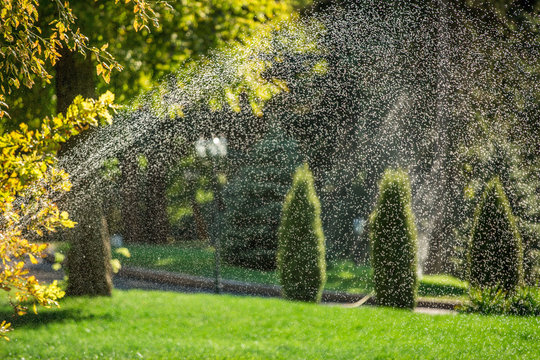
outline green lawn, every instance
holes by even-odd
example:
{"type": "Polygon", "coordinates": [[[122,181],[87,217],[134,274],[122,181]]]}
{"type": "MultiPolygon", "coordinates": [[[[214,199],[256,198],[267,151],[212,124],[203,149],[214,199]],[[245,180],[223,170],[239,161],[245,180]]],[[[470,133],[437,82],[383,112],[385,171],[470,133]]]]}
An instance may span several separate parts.
{"type": "MultiPolygon", "coordinates": [[[[123,264],[183,273],[193,275],[213,277],[214,257],[213,250],[208,247],[190,247],[143,245],[130,245],[131,258],[121,260],[123,264]]],[[[358,293],[368,293],[372,290],[371,271],[369,267],[356,266],[351,262],[342,262],[328,266],[326,290],[337,290],[358,293]]],[[[424,276],[420,282],[419,295],[430,297],[443,296],[448,297],[452,296],[457,297],[465,295],[467,291],[467,284],[453,277],[444,275],[424,276]]],[[[269,284],[278,284],[279,280],[276,272],[267,272],[240,268],[231,266],[223,265],[222,272],[225,279],[237,280],[269,284]]]]}
{"type": "MultiPolygon", "coordinates": [[[[289,302],[276,299],[130,290],[132,291],[115,291],[113,298],[76,298],[63,301],[61,309],[43,310],[37,315],[27,315],[13,321],[16,330],[11,334],[11,342],[0,344],[0,359],[81,359],[85,358],[102,359],[345,359],[421,358],[426,359],[540,359],[540,318],[526,318],[471,315],[433,315],[419,314],[404,310],[371,307],[347,308],[289,302]]],[[[0,309],[0,319],[8,318],[11,312],[3,305],[0,309]]]]}

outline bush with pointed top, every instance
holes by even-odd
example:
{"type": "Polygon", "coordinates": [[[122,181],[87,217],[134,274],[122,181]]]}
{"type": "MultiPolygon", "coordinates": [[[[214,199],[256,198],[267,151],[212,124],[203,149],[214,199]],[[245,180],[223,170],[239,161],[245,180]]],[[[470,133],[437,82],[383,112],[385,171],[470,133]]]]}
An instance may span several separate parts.
{"type": "Polygon", "coordinates": [[[480,202],[476,210],[470,245],[469,260],[469,272],[470,282],[472,286],[481,288],[497,286],[506,291],[513,291],[523,282],[523,259],[521,239],[518,228],[509,203],[499,178],[495,177],[487,183],[480,202]]]}
{"type": "Polygon", "coordinates": [[[414,308],[416,300],[417,284],[417,233],[411,206],[411,196],[410,183],[406,172],[402,170],[388,170],[384,173],[379,185],[379,194],[376,207],[370,218],[370,236],[372,251],[372,259],[374,288],[377,301],[379,305],[403,308],[414,308]]]}
{"type": "Polygon", "coordinates": [[[326,279],[325,242],[320,215],[320,203],[315,191],[313,177],[308,165],[304,165],[298,168],[294,176],[292,186],[286,197],[283,207],[281,222],[278,234],[278,268],[283,294],[286,299],[311,302],[319,302],[326,279]]]}
{"type": "Polygon", "coordinates": [[[253,148],[248,157],[248,162],[228,184],[224,192],[224,198],[226,206],[225,215],[225,240],[223,246],[224,261],[228,264],[262,270],[274,270],[276,267],[277,237],[283,200],[291,184],[292,176],[297,166],[301,164],[301,157],[299,153],[297,144],[292,138],[288,137],[278,128],[274,128],[253,148]]]}

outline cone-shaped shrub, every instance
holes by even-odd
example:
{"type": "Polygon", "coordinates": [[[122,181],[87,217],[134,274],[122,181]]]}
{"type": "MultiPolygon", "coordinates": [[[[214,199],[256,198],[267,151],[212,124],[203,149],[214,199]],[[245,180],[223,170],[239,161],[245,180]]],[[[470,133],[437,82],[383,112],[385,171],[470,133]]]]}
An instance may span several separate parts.
{"type": "Polygon", "coordinates": [[[264,139],[255,146],[249,154],[247,164],[231,179],[224,192],[224,198],[226,206],[225,217],[225,240],[223,246],[223,257],[225,262],[231,265],[263,270],[276,270],[277,237],[283,200],[291,184],[292,176],[295,170],[302,162],[297,143],[277,127],[270,131],[264,139]]]}
{"type": "Polygon", "coordinates": [[[379,305],[406,308],[414,308],[416,299],[417,283],[417,233],[411,206],[411,195],[410,184],[407,174],[402,170],[393,170],[387,169],[379,185],[379,193],[376,207],[370,218],[370,237],[372,248],[372,264],[374,273],[373,278],[376,298],[379,305]]]}
{"type": "Polygon", "coordinates": [[[521,238],[508,200],[499,179],[495,176],[486,186],[479,204],[476,210],[472,233],[469,258],[470,285],[483,288],[497,286],[507,291],[513,291],[522,283],[523,277],[522,269],[523,261],[521,238]]]}
{"type": "Polygon", "coordinates": [[[281,222],[278,234],[278,269],[284,297],[291,300],[314,302],[320,301],[326,278],[325,243],[320,216],[320,203],[315,191],[313,177],[308,165],[304,164],[298,168],[294,176],[292,186],[287,195],[283,206],[281,222]]]}

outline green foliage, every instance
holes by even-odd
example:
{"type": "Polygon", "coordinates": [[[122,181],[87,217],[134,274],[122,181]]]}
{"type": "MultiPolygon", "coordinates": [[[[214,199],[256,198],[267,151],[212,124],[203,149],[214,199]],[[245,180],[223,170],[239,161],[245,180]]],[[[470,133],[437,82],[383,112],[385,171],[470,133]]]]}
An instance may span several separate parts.
{"type": "Polygon", "coordinates": [[[536,157],[530,158],[532,144],[528,143],[522,148],[501,134],[493,134],[490,126],[484,124],[485,132],[482,136],[488,139],[487,141],[477,141],[465,151],[462,157],[465,161],[463,172],[468,181],[464,191],[468,200],[461,211],[465,214],[465,220],[456,233],[459,238],[459,248],[457,252],[456,260],[465,277],[468,267],[467,258],[468,246],[474,218],[474,213],[482,197],[482,189],[489,180],[496,176],[500,179],[517,224],[522,240],[524,263],[523,267],[525,280],[530,284],[535,284],[537,277],[536,273],[537,261],[536,255],[540,247],[540,163],[536,157]]]}
{"type": "Polygon", "coordinates": [[[469,293],[470,301],[461,307],[459,311],[471,313],[479,313],[487,315],[505,315],[528,316],[540,316],[540,290],[536,287],[521,287],[510,294],[499,287],[487,287],[485,288],[472,288],[469,293]]]}
{"type": "MultiPolygon", "coordinates": [[[[138,37],[134,32],[126,31],[116,32],[117,27],[124,24],[125,20],[117,16],[107,19],[103,19],[100,12],[90,10],[91,17],[85,24],[90,28],[95,28],[97,23],[106,27],[109,39],[117,38],[111,51],[125,66],[126,72],[114,73],[111,82],[121,101],[129,100],[140,92],[149,90],[162,78],[181,69],[188,61],[207,56],[212,49],[220,49],[227,45],[241,45],[249,41],[263,28],[274,22],[284,20],[294,11],[292,1],[262,0],[251,1],[231,0],[214,1],[210,0],[192,0],[188,1],[169,1],[170,7],[158,7],[160,27],[149,32],[143,31],[144,37],[138,37]]],[[[105,3],[104,8],[106,14],[110,5],[105,3]]]]}
{"type": "Polygon", "coordinates": [[[529,285],[534,285],[540,282],[540,223],[533,223],[522,220],[518,222],[519,231],[522,237],[523,253],[523,259],[524,281],[529,285]]]}
{"type": "Polygon", "coordinates": [[[284,297],[288,299],[312,302],[319,302],[326,279],[325,242],[320,215],[320,203],[315,191],[313,176],[306,162],[304,165],[298,168],[294,176],[292,186],[287,195],[283,207],[282,216],[278,234],[278,268],[284,297]]]}
{"type": "MultiPolygon", "coordinates": [[[[271,32],[271,25],[287,19],[296,9],[307,5],[305,1],[258,0],[254,1],[229,0],[217,1],[210,0],[166,1],[151,2],[150,8],[147,1],[131,0],[125,6],[122,0],[118,6],[115,1],[76,1],[69,4],[77,18],[75,24],[86,37],[86,53],[97,51],[99,63],[93,61],[99,74],[106,80],[93,85],[99,93],[109,89],[116,94],[118,103],[125,104],[138,95],[155,87],[163,77],[192,66],[186,63],[205,57],[213,50],[229,46],[240,48],[264,32],[271,32]],[[149,25],[159,19],[159,26],[149,29],[149,25]],[[142,10],[133,13],[134,7],[142,10]]],[[[54,86],[44,84],[39,92],[17,92],[7,98],[13,118],[25,121],[43,117],[54,110],[54,86]]],[[[41,21],[45,24],[57,18],[58,10],[56,4],[63,2],[56,0],[50,2],[42,1],[38,9],[41,21]]],[[[51,65],[46,70],[52,72],[51,65]]],[[[96,80],[88,78],[89,83],[96,80]]],[[[11,2],[15,0],[1,0],[11,2]]],[[[25,0],[34,2],[38,0],[25,0]]]]}
{"type": "MultiPolygon", "coordinates": [[[[69,228],[75,225],[66,211],[60,211],[56,201],[60,195],[70,190],[71,186],[68,174],[58,166],[57,152],[61,144],[89,127],[110,122],[112,116],[110,111],[115,109],[113,93],[107,92],[97,100],[77,97],[65,114],[43,119],[39,130],[30,130],[25,123],[21,123],[18,130],[0,135],[0,257],[2,264],[0,271],[0,287],[7,292],[11,303],[17,314],[22,315],[27,311],[27,302],[33,302],[34,308],[38,304],[45,306],[58,306],[57,299],[65,295],[55,283],[48,285],[41,285],[35,277],[28,274],[24,261],[27,256],[32,263],[37,263],[37,258],[42,257],[47,245],[31,243],[28,239],[64,228],[69,228]]],[[[0,338],[4,337],[9,325],[3,322],[0,326],[0,338]]]]}
{"type": "MultiPolygon", "coordinates": [[[[100,48],[90,45],[88,37],[81,32],[76,20],[79,13],[74,14],[71,5],[68,1],[63,2],[59,0],[49,1],[27,0],[0,0],[0,18],[2,25],[1,37],[3,45],[0,51],[0,119],[8,113],[3,109],[9,106],[3,102],[5,94],[10,94],[12,89],[18,89],[21,84],[28,88],[33,88],[36,79],[49,83],[52,78],[51,69],[62,57],[60,52],[64,49],[84,55],[93,54],[97,62],[96,71],[108,84],[112,70],[122,70],[121,66],[107,50],[109,44],[105,44],[100,48]],[[42,25],[39,20],[43,17],[47,19],[42,25]]],[[[131,4],[133,9],[125,10],[134,14],[133,25],[134,30],[148,29],[147,23],[152,22],[157,26],[157,15],[151,5],[144,0],[126,0],[119,3],[129,8],[131,4]]],[[[111,5],[110,13],[117,14],[118,0],[111,5]]],[[[103,29],[99,28],[98,35],[90,29],[84,29],[87,33],[100,36],[103,29]]],[[[126,18],[125,13],[122,21],[125,26],[126,18]]]]}
{"type": "Polygon", "coordinates": [[[224,191],[224,198],[226,205],[225,220],[226,224],[223,256],[226,263],[243,266],[250,268],[267,270],[275,268],[276,264],[277,238],[282,202],[291,183],[292,174],[301,161],[296,142],[292,139],[287,137],[279,128],[275,128],[260,142],[253,149],[249,155],[246,164],[229,183],[224,191]]]}
{"type": "Polygon", "coordinates": [[[379,195],[376,207],[370,218],[370,237],[372,248],[372,265],[374,269],[374,286],[377,300],[380,305],[409,308],[415,307],[417,284],[417,233],[411,206],[411,193],[409,179],[404,170],[388,170],[384,173],[379,186],[379,195]]]}
{"type": "Polygon", "coordinates": [[[521,239],[511,208],[500,181],[496,176],[486,186],[481,201],[476,210],[471,240],[469,258],[469,273],[471,285],[477,287],[488,287],[499,286],[506,291],[513,291],[523,282],[523,259],[521,239]]]}
{"type": "Polygon", "coordinates": [[[194,240],[207,241],[209,237],[208,220],[208,215],[215,206],[212,202],[214,199],[214,188],[213,173],[217,171],[212,164],[213,159],[207,158],[201,158],[196,155],[193,148],[188,154],[180,160],[176,166],[172,168],[169,186],[167,191],[169,220],[175,237],[184,241],[190,238],[194,240]]]}
{"type": "Polygon", "coordinates": [[[540,139],[538,121],[539,99],[535,88],[540,72],[540,57],[536,55],[540,39],[539,32],[538,2],[503,0],[472,0],[467,2],[469,22],[466,27],[477,29],[476,34],[469,43],[476,48],[476,53],[485,54],[482,74],[468,100],[475,114],[470,120],[466,128],[460,127],[459,131],[467,138],[461,145],[458,158],[464,160],[463,173],[467,179],[466,196],[470,201],[461,205],[459,214],[464,214],[463,207],[470,207],[459,231],[459,249],[457,259],[465,273],[468,266],[467,255],[472,225],[471,219],[479,201],[484,183],[499,175],[523,239],[524,267],[525,277],[529,281],[535,249],[530,247],[520,222],[538,223],[540,219],[540,165],[537,154],[540,139]],[[483,32],[486,36],[479,42],[477,36],[483,32]]]}
{"type": "Polygon", "coordinates": [[[503,314],[507,312],[508,304],[504,291],[496,287],[488,287],[483,289],[471,288],[469,295],[470,299],[470,303],[465,305],[460,308],[460,311],[470,313],[475,312],[485,314],[503,314]]]}
{"type": "Polygon", "coordinates": [[[511,295],[509,309],[509,313],[513,315],[522,316],[540,316],[540,289],[537,287],[520,287],[516,293],[511,295]]]}

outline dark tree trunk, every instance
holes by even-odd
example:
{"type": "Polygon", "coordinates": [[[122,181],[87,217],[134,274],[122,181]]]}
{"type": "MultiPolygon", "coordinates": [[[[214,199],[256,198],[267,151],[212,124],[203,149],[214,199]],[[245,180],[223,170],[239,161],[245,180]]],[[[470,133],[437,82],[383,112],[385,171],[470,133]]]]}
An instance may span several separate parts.
{"type": "Polygon", "coordinates": [[[85,207],[80,213],[75,215],[74,220],[78,223],[74,229],[69,230],[70,248],[67,259],[68,285],[66,292],[68,296],[110,296],[112,291],[111,251],[106,219],[103,215],[99,205],[87,203],[85,207]]]}
{"type": "Polygon", "coordinates": [[[81,95],[84,97],[95,97],[96,93],[95,91],[96,85],[94,65],[90,56],[83,58],[80,54],[71,52],[63,49],[61,53],[62,56],[55,66],[56,75],[55,79],[57,100],[57,113],[65,112],[68,107],[77,95],[81,95]]]}
{"type": "Polygon", "coordinates": [[[169,233],[169,223],[167,209],[167,170],[160,161],[158,156],[151,154],[148,159],[148,168],[146,190],[147,188],[147,215],[146,220],[147,222],[146,231],[148,235],[147,242],[155,244],[166,244],[169,233]]]}
{"type": "Polygon", "coordinates": [[[209,240],[208,226],[205,220],[203,215],[199,203],[195,200],[195,193],[191,200],[191,204],[193,212],[193,216],[195,221],[196,229],[197,236],[199,241],[203,241],[205,242],[209,240]]]}
{"type": "Polygon", "coordinates": [[[146,238],[144,215],[141,206],[141,199],[144,195],[141,191],[139,180],[139,174],[136,154],[132,154],[128,149],[122,157],[121,162],[122,171],[121,174],[122,211],[123,231],[123,235],[125,242],[129,244],[134,243],[144,243],[146,238]]]}
{"type": "Polygon", "coordinates": [[[450,19],[448,4],[446,0],[437,0],[439,15],[437,33],[436,59],[437,75],[436,128],[438,136],[436,153],[439,154],[439,165],[434,165],[431,176],[439,183],[434,185],[435,200],[433,229],[429,240],[428,255],[424,267],[424,272],[428,274],[443,273],[448,273],[452,271],[451,256],[454,244],[455,212],[461,195],[459,187],[459,172],[456,168],[456,161],[455,157],[459,134],[461,130],[458,122],[454,119],[449,118],[449,110],[452,101],[450,91],[450,54],[451,50],[450,41],[452,26],[450,19]]]}
{"type": "MultiPolygon", "coordinates": [[[[78,223],[74,228],[67,231],[70,242],[70,249],[67,260],[68,280],[67,294],[74,296],[88,295],[93,296],[110,296],[112,289],[111,253],[107,223],[103,210],[99,202],[92,199],[77,206],[77,210],[71,212],[72,218],[78,223]]],[[[76,96],[95,97],[95,71],[90,57],[84,58],[78,54],[63,50],[61,60],[55,65],[56,77],[57,112],[65,112],[76,96]]],[[[89,136],[87,132],[69,140],[61,149],[60,154],[64,153],[89,136]]],[[[84,196],[84,194],[76,195],[77,191],[84,188],[84,185],[73,191],[71,198],[84,196]]],[[[73,208],[72,204],[67,204],[67,208],[73,208]]],[[[87,182],[83,179],[79,179],[82,184],[87,182]]]]}

